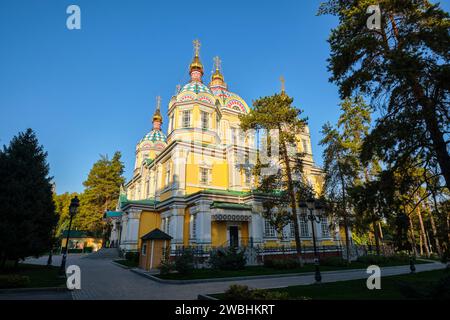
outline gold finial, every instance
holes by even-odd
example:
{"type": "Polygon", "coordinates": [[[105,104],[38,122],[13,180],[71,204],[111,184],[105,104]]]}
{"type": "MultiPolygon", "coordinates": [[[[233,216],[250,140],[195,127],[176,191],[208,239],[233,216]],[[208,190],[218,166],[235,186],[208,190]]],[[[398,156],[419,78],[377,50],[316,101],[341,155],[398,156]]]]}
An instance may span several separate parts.
{"type": "MultiPolygon", "coordinates": [[[[160,110],[161,102],[161,98],[162,97],[158,96],[156,98],[156,109],[153,118],[153,122],[158,121],[158,122],[162,122],[162,118],[160,110]]],[[[159,130],[159,127],[158,128],[159,130]]]]}
{"type": "Polygon", "coordinates": [[[199,53],[201,45],[200,41],[197,39],[196,38],[193,42],[194,48],[194,52],[196,57],[200,56],[199,55],[199,53]]]}
{"type": "Polygon", "coordinates": [[[212,59],[214,59],[215,69],[218,71],[220,71],[221,66],[221,62],[222,62],[219,57],[220,56],[217,56],[212,59]]]}
{"type": "Polygon", "coordinates": [[[285,79],[282,75],[280,78],[281,84],[281,91],[283,95],[285,92],[285,79]]]}

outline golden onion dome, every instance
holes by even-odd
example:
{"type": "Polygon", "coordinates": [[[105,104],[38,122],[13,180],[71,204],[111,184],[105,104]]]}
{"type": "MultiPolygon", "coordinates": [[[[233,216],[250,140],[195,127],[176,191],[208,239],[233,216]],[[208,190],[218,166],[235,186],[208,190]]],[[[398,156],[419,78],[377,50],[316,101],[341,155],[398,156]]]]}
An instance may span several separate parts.
{"type": "Polygon", "coordinates": [[[190,72],[195,71],[200,71],[202,74],[203,76],[203,66],[198,55],[196,55],[193,60],[191,64],[190,65],[190,72]]]}

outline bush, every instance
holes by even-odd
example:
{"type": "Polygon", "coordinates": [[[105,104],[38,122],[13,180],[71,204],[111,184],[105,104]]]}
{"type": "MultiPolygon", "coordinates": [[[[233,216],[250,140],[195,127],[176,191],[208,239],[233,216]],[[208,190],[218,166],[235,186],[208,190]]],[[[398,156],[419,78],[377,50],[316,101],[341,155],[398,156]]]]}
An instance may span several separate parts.
{"type": "Polygon", "coordinates": [[[174,266],[176,271],[181,274],[186,275],[192,273],[194,269],[194,254],[192,250],[190,249],[184,249],[175,257],[175,261],[174,266]]]}
{"type": "Polygon", "coordinates": [[[160,265],[158,267],[159,271],[160,269],[160,274],[163,275],[168,274],[175,270],[175,266],[174,263],[167,259],[168,260],[161,261],[160,265]]]}
{"type": "Polygon", "coordinates": [[[224,298],[227,300],[286,300],[290,298],[286,292],[270,291],[262,289],[251,289],[247,286],[243,285],[231,285],[228,290],[224,294],[224,298]]]}
{"type": "Polygon", "coordinates": [[[139,264],[139,253],[137,252],[126,252],[124,258],[125,256],[125,259],[129,261],[137,264],[138,262],[139,264]]]}
{"type": "Polygon", "coordinates": [[[293,258],[289,258],[287,259],[268,259],[264,261],[264,266],[267,267],[277,269],[294,269],[300,267],[300,263],[295,259],[293,258]]]}
{"type": "Polygon", "coordinates": [[[400,253],[389,257],[385,256],[370,255],[362,256],[358,257],[357,261],[368,265],[380,265],[392,263],[401,263],[407,265],[410,261],[410,257],[406,254],[400,253]]]}
{"type": "Polygon", "coordinates": [[[73,249],[68,249],[68,253],[82,253],[83,251],[83,249],[77,249],[79,248],[75,249],[75,248],[73,249]]]}
{"type": "Polygon", "coordinates": [[[27,276],[23,276],[15,274],[10,274],[6,275],[0,275],[0,288],[15,288],[26,287],[30,282],[30,278],[27,276]]]}
{"type": "Polygon", "coordinates": [[[239,250],[233,247],[231,247],[227,249],[219,249],[211,253],[209,260],[209,263],[213,269],[226,270],[237,270],[244,269],[246,262],[245,250],[239,250]]]}
{"type": "Polygon", "coordinates": [[[320,260],[320,265],[326,266],[337,267],[343,267],[348,265],[348,262],[340,257],[328,257],[320,260]]]}
{"type": "Polygon", "coordinates": [[[93,247],[85,247],[83,251],[86,253],[92,253],[93,251],[93,247]]]}

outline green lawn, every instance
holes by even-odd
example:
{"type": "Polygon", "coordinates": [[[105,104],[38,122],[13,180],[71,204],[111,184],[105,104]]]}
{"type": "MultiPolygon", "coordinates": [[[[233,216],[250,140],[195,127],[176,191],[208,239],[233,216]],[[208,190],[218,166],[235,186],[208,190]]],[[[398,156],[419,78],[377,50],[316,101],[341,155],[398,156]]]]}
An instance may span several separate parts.
{"type": "MultiPolygon", "coordinates": [[[[188,275],[182,275],[177,273],[173,273],[162,275],[154,275],[158,278],[170,280],[191,280],[198,279],[221,278],[233,277],[254,276],[278,274],[299,273],[314,272],[314,265],[308,264],[305,266],[293,269],[278,269],[261,266],[249,266],[242,270],[223,270],[201,269],[195,269],[193,273],[188,275]]],[[[346,270],[351,269],[365,269],[369,265],[359,262],[353,262],[347,266],[321,266],[319,270],[324,271],[346,270]]],[[[380,264],[380,267],[404,265],[408,263],[391,262],[391,263],[380,264]]],[[[425,261],[417,261],[416,264],[429,263],[425,261]]]]}
{"type": "Polygon", "coordinates": [[[128,260],[124,259],[120,260],[114,260],[114,262],[130,268],[134,268],[138,267],[138,262],[128,260]]]}
{"type": "Polygon", "coordinates": [[[52,266],[48,267],[43,265],[23,264],[19,264],[17,270],[9,268],[0,272],[0,289],[13,288],[27,288],[50,287],[66,287],[66,278],[64,277],[60,278],[58,273],[59,267],[52,266]],[[13,281],[13,284],[6,279],[16,278],[20,278],[23,276],[28,277],[29,281],[21,281],[17,282],[13,281]]]}
{"type": "MultiPolygon", "coordinates": [[[[430,292],[431,288],[443,277],[450,274],[444,270],[436,270],[405,275],[381,277],[381,290],[368,290],[366,284],[366,279],[355,280],[321,284],[317,285],[297,286],[292,286],[280,289],[271,289],[268,291],[285,292],[289,295],[289,299],[298,299],[304,297],[315,300],[359,300],[386,299],[391,300],[406,299],[400,288],[406,284],[421,292],[430,292]]],[[[211,295],[220,299],[224,299],[224,294],[211,295]]]]}

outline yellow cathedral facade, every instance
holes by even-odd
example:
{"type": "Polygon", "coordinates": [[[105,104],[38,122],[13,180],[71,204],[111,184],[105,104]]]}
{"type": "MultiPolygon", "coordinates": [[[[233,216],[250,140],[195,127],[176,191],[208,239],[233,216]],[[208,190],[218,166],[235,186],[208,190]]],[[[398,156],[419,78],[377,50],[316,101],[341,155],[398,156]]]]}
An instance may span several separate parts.
{"type": "MultiPolygon", "coordinates": [[[[204,82],[204,68],[199,55],[200,43],[194,40],[194,56],[189,68],[190,81],[183,86],[178,86],[176,94],[169,101],[167,115],[163,117],[160,110],[161,100],[158,96],[151,129],[136,145],[133,178],[122,188],[117,210],[112,221],[111,241],[123,251],[143,251],[141,237],[158,228],[172,237],[170,244],[172,250],[181,247],[195,247],[212,248],[234,246],[269,248],[272,254],[280,245],[295,247],[293,224],[287,225],[281,236],[262,215],[262,195],[254,191],[254,178],[249,171],[240,169],[239,165],[244,159],[256,154],[255,142],[252,137],[243,139],[239,132],[239,115],[250,112],[249,106],[239,95],[231,91],[224,79],[218,57],[214,58],[215,70],[208,82],[204,82]],[[162,130],[162,124],[168,120],[168,129],[165,134],[162,130]]],[[[304,175],[318,193],[323,179],[323,172],[314,164],[308,126],[299,138],[299,149],[305,154],[304,175]]],[[[325,217],[315,228],[318,245],[327,246],[336,245],[341,237],[338,226],[333,226],[325,217]]],[[[312,246],[312,232],[310,223],[299,219],[300,232],[302,245],[312,246]]]]}

